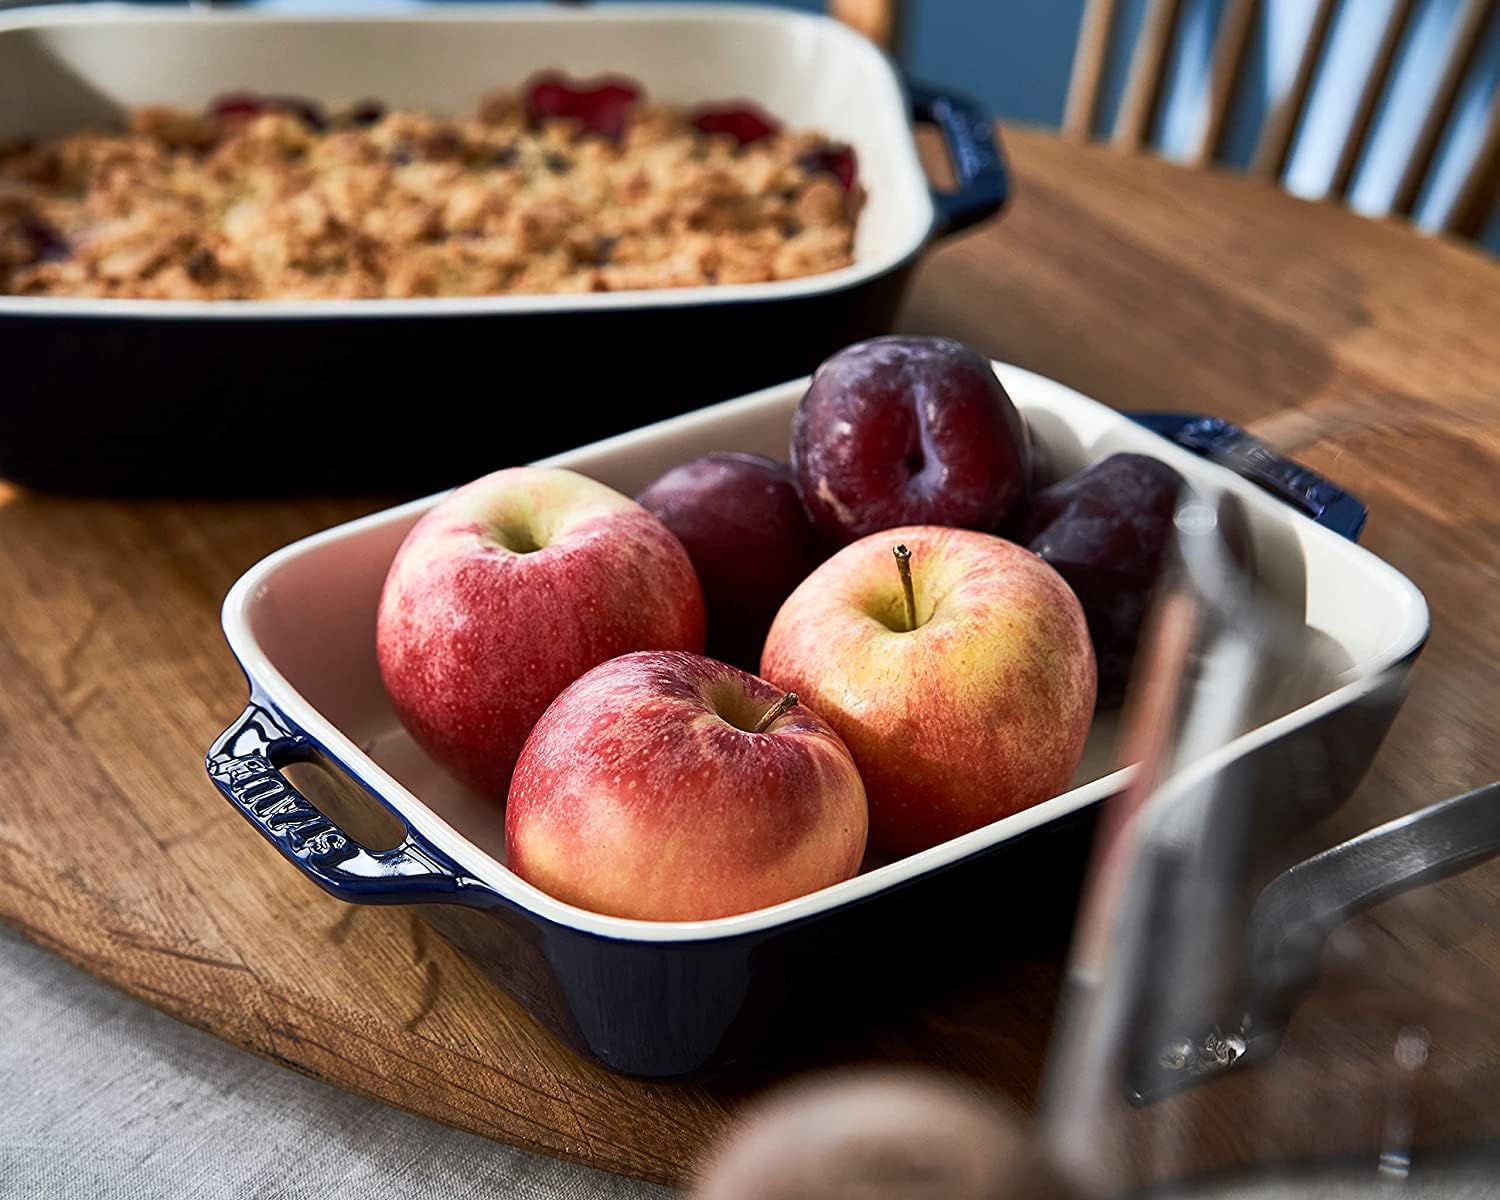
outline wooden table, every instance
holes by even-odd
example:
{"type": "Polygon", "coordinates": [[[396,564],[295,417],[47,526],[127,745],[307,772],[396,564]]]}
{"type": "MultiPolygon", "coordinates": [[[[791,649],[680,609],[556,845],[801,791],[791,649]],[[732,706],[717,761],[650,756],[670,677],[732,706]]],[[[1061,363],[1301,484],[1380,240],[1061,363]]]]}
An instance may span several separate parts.
{"type": "MultiPolygon", "coordinates": [[[[289,1067],[484,1135],[646,1178],[678,1181],[757,1080],[696,1087],[630,1083],[578,1062],[406,913],[342,906],[296,876],[215,795],[201,772],[202,750],[239,707],[244,686],[219,632],[218,602],[245,567],[288,540],[384,504],[382,500],[125,504],[6,493],[0,518],[0,917],[29,936],[161,1009],[289,1067]]],[[[1477,251],[1290,198],[1254,183],[1013,129],[1006,135],[1019,183],[1014,208],[998,225],[938,249],[923,267],[901,324],[909,330],[947,333],[1121,407],[1199,409],[1246,423],[1362,496],[1372,513],[1365,544],[1411,575],[1432,601],[1435,628],[1404,712],[1351,811],[1366,825],[1500,775],[1500,604],[1500,267],[1477,251]]],[[[1034,1103],[1059,980],[1060,949],[1006,965],[999,978],[828,1048],[823,1061],[921,1061],[965,1072],[1026,1107],[1034,1103]]],[[[1482,869],[1364,922],[1366,938],[1500,969],[1500,869],[1482,869]]],[[[1252,1147],[1232,1120],[1192,1110],[1204,1166],[1244,1159],[1252,1147]]],[[[1473,1136],[1494,1118],[1450,1106],[1438,1114],[1437,1136],[1473,1136]]],[[[1470,1049],[1461,1062],[1481,1097],[1494,1060],[1470,1049]]],[[[1220,1099],[1254,1095],[1254,1074],[1221,1083],[1220,1099]]]]}

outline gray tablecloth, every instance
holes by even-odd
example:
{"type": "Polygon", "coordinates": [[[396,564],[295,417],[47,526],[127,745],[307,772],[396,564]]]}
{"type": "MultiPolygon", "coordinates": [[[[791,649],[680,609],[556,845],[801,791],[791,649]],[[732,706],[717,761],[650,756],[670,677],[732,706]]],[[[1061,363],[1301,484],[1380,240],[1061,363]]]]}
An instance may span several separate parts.
{"type": "MultiPolygon", "coordinates": [[[[175,1200],[348,1200],[669,1200],[671,1191],[526,1153],[380,1106],[251,1056],[143,1006],[0,927],[0,1200],[142,1200],[159,1197],[175,1200]]],[[[1371,1161],[1353,1182],[1295,1186],[1285,1179],[1202,1193],[1192,1189],[1172,1193],[1173,1200],[1350,1200],[1371,1195],[1376,1178],[1371,1161]]],[[[1479,1200],[1500,1195],[1500,1166],[1490,1158],[1455,1165],[1446,1183],[1385,1181],[1402,1200],[1479,1200]]]]}
{"type": "Polygon", "coordinates": [[[411,1200],[511,1200],[661,1200],[673,1192],[519,1151],[357,1098],[240,1051],[150,1009],[0,928],[0,1195],[9,1200],[37,1197],[100,1200],[257,1198],[411,1200]]]}

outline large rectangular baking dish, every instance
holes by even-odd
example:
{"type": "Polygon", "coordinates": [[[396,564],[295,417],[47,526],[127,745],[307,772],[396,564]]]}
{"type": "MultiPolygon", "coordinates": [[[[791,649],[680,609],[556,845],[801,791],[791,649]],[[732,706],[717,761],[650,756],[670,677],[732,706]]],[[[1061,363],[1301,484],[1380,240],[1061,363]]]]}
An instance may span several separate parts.
{"type": "Polygon", "coordinates": [[[6,362],[0,475],[39,487],[129,491],[426,490],[802,374],[842,344],[887,330],[916,260],[928,241],[996,213],[1007,195],[1004,169],[988,114],[965,97],[902,81],[873,45],[831,18],[759,7],[627,5],[582,10],[540,5],[310,13],[170,11],[113,5],[72,5],[0,13],[0,139],[63,133],[149,102],[202,106],[218,93],[243,88],[343,102],[364,97],[443,114],[470,111],[483,93],[552,67],[580,76],[620,72],[640,80],[653,98],[685,104],[748,97],[793,126],[816,128],[855,147],[868,196],[850,268],[792,281],[620,293],[404,300],[189,302],[0,297],[0,361],[6,362]],[[926,181],[910,130],[913,118],[939,125],[960,181],[957,191],[934,193],[926,181]]]}
{"type": "MultiPolygon", "coordinates": [[[[1039,928],[1066,926],[1081,862],[1080,841],[1096,803],[1119,789],[1127,772],[1113,769],[1112,720],[1098,718],[1072,790],[1019,814],[822,891],[761,911],[703,922],[653,923],[597,915],[553,900],[505,869],[502,812],[468,794],[420,751],[397,722],[380,683],[373,645],[377,598],[388,565],[405,532],[439,497],[429,497],[315,534],[267,557],[237,581],[222,607],[225,633],[251,684],[250,706],[208,753],[207,770],[222,793],[293,864],[332,894],[353,902],[411,904],[566,1041],[618,1071],[653,1077],[680,1076],[728,1065],[812,1032],[827,1012],[851,1013],[966,966],[992,967],[1039,928]],[[299,793],[278,768],[310,758],[348,776],[399,818],[405,833],[393,850],[364,848],[299,793]]],[[[1124,449],[1165,458],[1206,495],[1226,487],[1243,497],[1253,539],[1296,557],[1308,624],[1325,634],[1347,665],[1316,697],[1286,712],[1272,706],[1220,752],[1224,761],[1254,765],[1270,804],[1308,793],[1307,762],[1321,763],[1323,793],[1335,804],[1358,782],[1400,701],[1399,679],[1424,642],[1429,618],[1422,594],[1391,566],[1254,485],[1092,400],[1028,371],[997,364],[1000,377],[1057,468],[1071,468],[1124,449]],[[1284,787],[1275,764],[1289,758],[1300,765],[1299,788],[1284,787]]],[[[791,415],[807,383],[803,379],[547,459],[632,493],[669,466],[710,451],[732,449],[785,455],[791,415]]],[[[1351,537],[1364,516],[1336,503],[1321,512],[1351,537]]],[[[1202,422],[1178,434],[1194,445],[1225,432],[1217,422],[1202,422]]],[[[1266,454],[1254,454],[1249,467],[1267,480],[1288,478],[1266,454]]],[[[1297,498],[1316,497],[1322,485],[1304,473],[1295,476],[1297,498]]]]}

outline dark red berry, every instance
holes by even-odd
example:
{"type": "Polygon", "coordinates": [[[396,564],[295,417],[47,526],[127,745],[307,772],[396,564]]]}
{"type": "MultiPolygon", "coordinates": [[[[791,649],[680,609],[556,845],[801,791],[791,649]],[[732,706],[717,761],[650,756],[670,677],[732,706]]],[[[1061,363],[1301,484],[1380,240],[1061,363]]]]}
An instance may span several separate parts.
{"type": "Polygon", "coordinates": [[[534,79],[529,86],[526,95],[526,105],[529,119],[534,122],[553,117],[564,117],[573,115],[576,93],[559,75],[545,75],[534,79]]]}
{"type": "Polygon", "coordinates": [[[220,269],[216,257],[210,249],[200,246],[187,256],[183,263],[186,274],[195,282],[202,284],[212,283],[218,278],[220,269]]]}
{"type": "Polygon", "coordinates": [[[557,73],[547,73],[533,78],[526,90],[526,106],[529,120],[534,124],[549,118],[563,117],[578,120],[588,132],[613,140],[622,138],[633,110],[640,98],[640,89],[628,80],[607,78],[591,83],[571,80],[557,73]]]}
{"type": "Polygon", "coordinates": [[[322,132],[327,126],[326,117],[320,105],[305,98],[293,96],[274,97],[271,103],[274,110],[285,112],[298,116],[309,129],[315,132],[322,132]]]}
{"type": "Polygon", "coordinates": [[[349,123],[356,126],[365,127],[378,123],[386,114],[386,106],[377,100],[366,100],[358,103],[349,110],[348,119],[349,123]]]}
{"type": "Polygon", "coordinates": [[[632,87],[615,84],[609,84],[582,95],[575,114],[591,132],[613,139],[618,139],[623,136],[638,97],[636,90],[632,87]]]}
{"type": "Polygon", "coordinates": [[[55,262],[67,258],[71,252],[68,242],[49,222],[37,217],[24,217],[21,222],[21,233],[29,245],[31,254],[31,263],[55,262]]]}
{"type": "Polygon", "coordinates": [[[213,117],[241,119],[249,118],[272,112],[283,112],[298,116],[309,129],[319,132],[326,128],[326,118],[320,106],[312,101],[296,96],[265,96],[250,92],[235,92],[222,95],[210,103],[208,111],[213,117]]]}
{"type": "Polygon", "coordinates": [[[223,94],[209,104],[209,114],[216,117],[243,118],[258,116],[269,110],[265,99],[247,91],[223,94]]]}
{"type": "Polygon", "coordinates": [[[707,134],[726,134],[734,138],[740,146],[746,146],[771,136],[780,129],[780,124],[773,117],[747,104],[720,107],[705,107],[699,110],[693,118],[692,123],[695,128],[707,134]]]}
{"type": "Polygon", "coordinates": [[[829,143],[806,155],[799,160],[799,164],[810,174],[826,173],[835,176],[846,193],[852,191],[856,184],[858,172],[856,154],[852,147],[839,143],[829,143]]]}

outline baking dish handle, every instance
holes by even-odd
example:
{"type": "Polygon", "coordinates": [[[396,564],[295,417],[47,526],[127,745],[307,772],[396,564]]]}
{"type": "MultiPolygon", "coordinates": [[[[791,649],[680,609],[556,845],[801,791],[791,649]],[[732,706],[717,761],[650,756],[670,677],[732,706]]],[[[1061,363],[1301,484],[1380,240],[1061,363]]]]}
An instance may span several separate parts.
{"type": "Polygon", "coordinates": [[[1300,1001],[1316,986],[1327,938],[1340,925],[1380,903],[1413,890],[1455,876],[1500,856],[1500,782],[1495,782],[1392,821],[1324,851],[1283,871],[1262,890],[1248,918],[1245,937],[1247,998],[1232,1016],[1216,1022],[1209,1030],[1168,1041],[1171,1051],[1142,1056],[1127,1083],[1127,1096],[1133,1103],[1148,1104],[1231,1071],[1240,1071],[1273,1056],[1300,1001]]]}
{"type": "Polygon", "coordinates": [[[1346,921],[1384,901],[1469,870],[1500,856],[1500,782],[1494,782],[1396,819],[1320,853],[1282,872],[1260,893],[1248,921],[1249,972],[1255,986],[1286,1001],[1286,1011],[1317,977],[1326,936],[1346,921]]]}
{"type": "Polygon", "coordinates": [[[1318,523],[1350,540],[1357,541],[1366,522],[1367,510],[1362,502],[1314,472],[1277,452],[1264,442],[1235,425],[1215,417],[1175,412],[1127,412],[1133,421],[1204,458],[1214,461],[1262,488],[1318,523]]]}
{"type": "Polygon", "coordinates": [[[912,80],[906,81],[913,119],[933,124],[940,130],[959,186],[951,192],[932,189],[932,198],[937,213],[934,236],[940,237],[952,234],[993,216],[1005,206],[1009,195],[1009,178],[993,119],[981,103],[963,94],[912,80]]]}
{"type": "Polygon", "coordinates": [[[208,774],[224,797],[289,861],[320,887],[344,901],[370,904],[440,902],[476,904],[493,895],[485,885],[471,877],[405,823],[405,840],[391,849],[377,851],[366,848],[341,829],[294,787],[279,768],[293,762],[319,761],[328,766],[332,761],[292,722],[254,696],[241,716],[216,740],[205,758],[208,774]]]}

